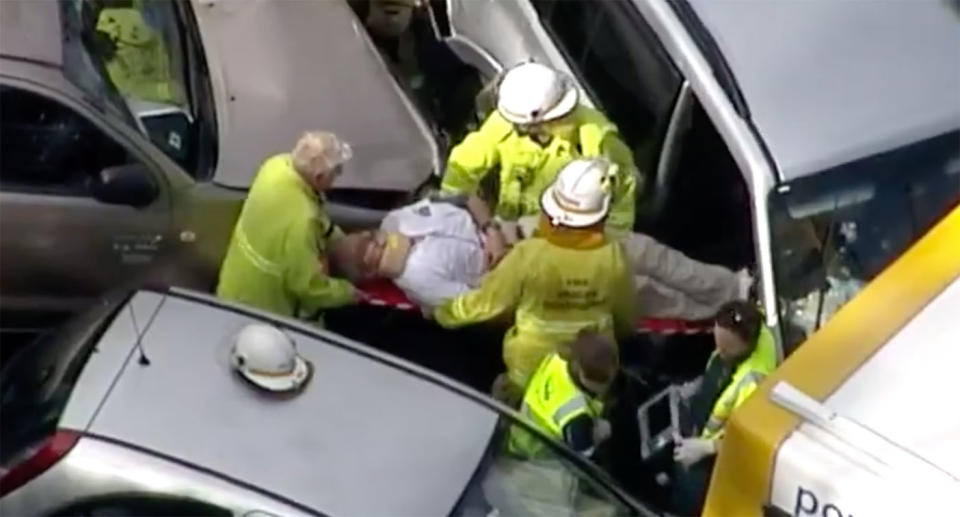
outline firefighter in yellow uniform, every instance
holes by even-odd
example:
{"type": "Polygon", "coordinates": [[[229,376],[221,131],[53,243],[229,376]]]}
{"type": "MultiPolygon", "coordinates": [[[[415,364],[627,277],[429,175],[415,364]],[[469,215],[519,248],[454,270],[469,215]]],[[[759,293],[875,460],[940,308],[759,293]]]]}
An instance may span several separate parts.
{"type": "Polygon", "coordinates": [[[323,211],[323,194],[332,184],[351,155],[350,147],[328,132],[308,132],[298,142],[293,152],[270,157],[263,165],[257,175],[242,209],[220,272],[217,294],[221,298],[243,303],[279,314],[320,323],[320,311],[353,303],[358,293],[347,280],[329,277],[325,255],[330,241],[343,235],[323,211]]]}
{"type": "Polygon", "coordinates": [[[690,399],[691,417],[696,428],[700,430],[698,437],[682,439],[675,447],[674,458],[679,466],[674,495],[676,510],[682,514],[699,513],[697,506],[702,505],[712,468],[712,460],[724,431],[724,427],[734,410],[744,403],[758,388],[760,384],[776,367],[776,352],[773,334],[762,324],[762,315],[755,305],[744,301],[733,301],[724,305],[718,313],[713,331],[716,349],[708,361],[704,375],[694,383],[688,385],[686,391],[692,392],[690,399]]]}
{"type": "Polygon", "coordinates": [[[602,226],[611,202],[611,164],[603,159],[574,160],[562,170],[555,181],[542,195],[542,214],[538,236],[521,241],[502,260],[499,265],[485,276],[478,288],[454,298],[433,310],[433,316],[441,326],[454,327],[490,320],[509,312],[514,313],[514,323],[504,338],[503,355],[507,370],[507,378],[515,393],[519,395],[542,360],[560,344],[571,343],[581,330],[593,330],[613,339],[615,329],[627,333],[632,332],[634,312],[633,284],[620,243],[606,237],[602,226]]]}
{"type": "Polygon", "coordinates": [[[507,71],[499,85],[497,96],[497,108],[476,131],[470,134],[451,151],[442,184],[443,191],[453,194],[476,194],[484,177],[499,168],[499,179],[494,212],[501,220],[510,221],[540,213],[540,196],[554,180],[560,169],[574,158],[604,157],[617,165],[611,184],[612,201],[607,223],[609,229],[624,232],[633,231],[638,178],[631,151],[622,141],[614,124],[598,111],[578,102],[578,90],[572,80],[564,74],[539,63],[524,63],[507,71]]]}

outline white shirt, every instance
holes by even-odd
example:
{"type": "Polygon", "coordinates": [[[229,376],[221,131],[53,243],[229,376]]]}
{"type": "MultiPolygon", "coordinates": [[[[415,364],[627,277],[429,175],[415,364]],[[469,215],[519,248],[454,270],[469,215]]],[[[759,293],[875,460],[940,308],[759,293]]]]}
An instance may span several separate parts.
{"type": "Polygon", "coordinates": [[[477,285],[485,270],[485,259],[482,241],[477,227],[468,211],[453,204],[425,199],[414,204],[389,212],[382,222],[381,229],[402,234],[413,241],[403,272],[394,281],[412,300],[423,306],[437,306],[477,285]]]}

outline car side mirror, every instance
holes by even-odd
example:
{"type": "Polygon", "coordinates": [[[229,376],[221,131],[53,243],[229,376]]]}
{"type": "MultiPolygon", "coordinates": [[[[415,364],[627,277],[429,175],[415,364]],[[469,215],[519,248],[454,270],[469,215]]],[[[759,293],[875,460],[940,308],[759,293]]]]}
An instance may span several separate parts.
{"type": "Polygon", "coordinates": [[[159,190],[149,169],[140,163],[129,164],[105,168],[91,181],[90,185],[92,193],[97,200],[105,203],[127,205],[135,207],[143,207],[148,205],[158,197],[159,190]]]}

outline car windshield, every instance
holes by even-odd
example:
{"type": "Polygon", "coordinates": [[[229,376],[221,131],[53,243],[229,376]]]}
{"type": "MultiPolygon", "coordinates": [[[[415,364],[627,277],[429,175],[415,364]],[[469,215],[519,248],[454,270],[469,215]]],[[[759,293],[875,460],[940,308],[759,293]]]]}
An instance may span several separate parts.
{"type": "Polygon", "coordinates": [[[119,305],[120,297],[112,297],[65,323],[60,329],[47,332],[19,352],[0,372],[0,412],[3,416],[0,426],[0,472],[56,431],[57,424],[83,368],[94,349],[97,341],[111,319],[111,315],[119,305]]]}
{"type": "Polygon", "coordinates": [[[189,52],[195,50],[183,25],[177,3],[163,0],[61,0],[64,32],[64,71],[67,78],[86,93],[98,107],[118,117],[135,130],[149,137],[157,147],[194,176],[203,175],[198,170],[197,114],[191,101],[197,94],[198,87],[190,83],[190,66],[196,65],[189,52]]]}
{"type": "Polygon", "coordinates": [[[773,237],[774,268],[784,340],[788,348],[800,342],[830,319],[832,315],[960,201],[960,131],[948,133],[850,163],[781,185],[772,191],[769,205],[773,237]]]}

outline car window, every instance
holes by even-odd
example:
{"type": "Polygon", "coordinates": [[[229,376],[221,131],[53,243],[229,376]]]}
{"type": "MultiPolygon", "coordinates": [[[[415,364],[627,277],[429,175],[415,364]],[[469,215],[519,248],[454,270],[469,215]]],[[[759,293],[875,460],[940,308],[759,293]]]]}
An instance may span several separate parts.
{"type": "Polygon", "coordinates": [[[163,152],[196,178],[203,179],[210,174],[209,128],[214,125],[209,107],[197,107],[198,101],[206,100],[207,83],[197,46],[191,37],[181,5],[163,0],[66,0],[61,3],[64,16],[64,72],[66,77],[89,95],[93,102],[106,107],[132,128],[144,134],[163,152]]]}
{"type": "Polygon", "coordinates": [[[546,28],[565,55],[571,67],[599,106],[616,125],[635,154],[637,165],[646,175],[654,172],[659,149],[682,79],[650,28],[632,6],[621,0],[592,1],[586,0],[534,0],[533,4],[546,28]]]}
{"type": "Polygon", "coordinates": [[[153,516],[160,517],[204,517],[227,516],[234,515],[231,511],[214,505],[186,498],[160,496],[152,494],[120,494],[113,496],[100,497],[90,500],[86,500],[61,509],[52,515],[59,516],[102,517],[140,516],[149,517],[153,516]]]}
{"type": "Polygon", "coordinates": [[[32,92],[9,86],[0,86],[0,105],[4,106],[0,114],[0,130],[3,136],[3,151],[0,155],[0,183],[4,190],[11,190],[68,195],[86,195],[88,191],[87,179],[108,167],[123,165],[133,162],[126,150],[89,121],[58,101],[32,92]]]}
{"type": "Polygon", "coordinates": [[[108,299],[70,320],[57,330],[48,331],[13,357],[0,372],[0,432],[0,472],[31,451],[36,446],[55,432],[57,424],[83,368],[94,349],[97,341],[111,319],[111,315],[119,303],[120,299],[108,299]]]}
{"type": "Polygon", "coordinates": [[[453,513],[457,516],[516,515],[543,516],[574,515],[608,516],[633,515],[633,511],[601,481],[577,465],[541,436],[503,414],[484,458],[453,513]]]}

